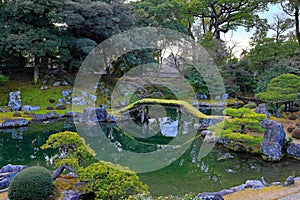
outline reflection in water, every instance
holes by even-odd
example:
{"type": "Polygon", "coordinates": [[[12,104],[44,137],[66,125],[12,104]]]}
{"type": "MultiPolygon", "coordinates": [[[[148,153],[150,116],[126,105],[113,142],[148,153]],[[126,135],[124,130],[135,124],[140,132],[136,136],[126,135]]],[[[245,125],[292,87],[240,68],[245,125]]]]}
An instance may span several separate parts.
{"type": "MultiPolygon", "coordinates": [[[[190,192],[217,191],[244,183],[247,179],[261,179],[263,176],[267,182],[284,181],[289,175],[300,176],[299,161],[291,160],[284,160],[278,163],[269,163],[263,162],[261,158],[245,154],[238,154],[216,146],[205,158],[198,160],[198,153],[201,147],[203,141],[201,137],[193,138],[192,143],[184,154],[164,168],[152,172],[139,174],[140,179],[144,182],[149,185],[151,193],[156,196],[173,194],[174,195],[181,195],[190,192]]],[[[140,127],[145,131],[133,136],[120,129],[116,124],[102,124],[101,128],[102,132],[96,131],[96,127],[92,127],[83,136],[92,148],[101,148],[103,154],[110,150],[112,146],[116,147],[116,151],[111,153],[109,158],[117,162],[120,160],[119,152],[128,151],[137,152],[155,152],[171,146],[174,148],[180,148],[180,143],[176,144],[176,138],[181,138],[185,141],[190,139],[188,130],[192,129],[195,122],[191,119],[184,119],[179,123],[175,117],[167,119],[151,119],[148,123],[140,127]]],[[[40,150],[39,147],[45,142],[49,135],[57,132],[66,130],[75,131],[74,125],[68,121],[45,125],[41,124],[35,125],[30,125],[28,129],[0,130],[0,167],[6,164],[45,165],[45,161],[44,154],[51,156],[57,152],[40,150]]],[[[151,160],[149,163],[156,162],[151,160]]],[[[168,158],[167,154],[164,158],[168,158]]]]}
{"type": "Polygon", "coordinates": [[[58,122],[52,123],[48,125],[43,124],[34,122],[29,127],[25,127],[10,129],[0,129],[0,167],[7,164],[22,164],[31,166],[34,165],[40,165],[45,166],[44,153],[51,154],[55,151],[51,150],[41,150],[40,146],[44,144],[48,137],[52,134],[60,131],[64,131],[68,130],[75,131],[75,126],[69,121],[67,120],[63,122],[58,122]],[[66,127],[68,123],[68,128],[64,128],[65,125],[66,127]]]}

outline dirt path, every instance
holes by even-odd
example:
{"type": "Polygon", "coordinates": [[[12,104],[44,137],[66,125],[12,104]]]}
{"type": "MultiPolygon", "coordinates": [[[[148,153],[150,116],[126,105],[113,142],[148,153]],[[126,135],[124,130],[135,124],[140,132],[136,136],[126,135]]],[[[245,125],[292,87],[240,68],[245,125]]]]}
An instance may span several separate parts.
{"type": "Polygon", "coordinates": [[[262,189],[258,190],[248,189],[224,196],[224,200],[273,200],[277,199],[284,200],[295,200],[300,199],[300,181],[298,181],[293,185],[284,187],[282,186],[276,186],[266,187],[262,189]]]}

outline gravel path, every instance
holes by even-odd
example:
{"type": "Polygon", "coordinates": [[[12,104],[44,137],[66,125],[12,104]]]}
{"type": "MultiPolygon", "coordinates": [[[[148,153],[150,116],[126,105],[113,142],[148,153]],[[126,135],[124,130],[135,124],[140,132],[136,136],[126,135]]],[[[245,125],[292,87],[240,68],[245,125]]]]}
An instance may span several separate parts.
{"type": "Polygon", "coordinates": [[[298,181],[293,185],[284,187],[282,186],[278,186],[266,187],[262,189],[258,190],[248,189],[224,196],[224,200],[273,200],[277,199],[282,200],[300,200],[300,181],[298,181]]]}

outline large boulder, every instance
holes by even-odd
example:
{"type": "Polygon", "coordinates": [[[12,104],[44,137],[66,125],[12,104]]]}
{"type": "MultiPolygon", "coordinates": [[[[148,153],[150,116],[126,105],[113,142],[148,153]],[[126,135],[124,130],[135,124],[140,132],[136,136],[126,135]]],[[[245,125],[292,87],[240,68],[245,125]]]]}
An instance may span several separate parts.
{"type": "Polygon", "coordinates": [[[63,200],[79,200],[79,196],[75,191],[71,190],[69,190],[61,192],[64,194],[63,200]]]}
{"type": "Polygon", "coordinates": [[[279,143],[282,148],[286,137],[286,133],[285,132],[282,124],[275,121],[266,119],[262,124],[263,128],[265,128],[264,139],[266,141],[275,142],[279,143]]]}
{"type": "Polygon", "coordinates": [[[88,123],[93,123],[98,121],[97,118],[95,108],[85,108],[83,111],[82,117],[82,121],[88,123]]]}
{"type": "Polygon", "coordinates": [[[71,95],[73,92],[73,90],[64,90],[63,89],[62,94],[64,97],[71,95]]]}
{"type": "Polygon", "coordinates": [[[282,157],[282,151],[284,143],[286,137],[286,133],[284,131],[282,124],[275,121],[266,119],[267,120],[263,121],[262,125],[265,129],[264,138],[264,140],[261,145],[261,151],[263,160],[268,161],[274,162],[275,161],[280,161],[282,157]]]}
{"type": "Polygon", "coordinates": [[[272,162],[281,160],[282,156],[282,151],[284,143],[286,137],[286,133],[284,131],[282,124],[275,121],[266,119],[267,120],[263,121],[262,125],[265,129],[264,138],[264,140],[261,145],[261,151],[263,160],[272,162]]]}
{"type": "Polygon", "coordinates": [[[8,188],[8,187],[10,183],[11,179],[8,178],[4,178],[0,177],[0,190],[3,189],[8,188]]]}
{"type": "Polygon", "coordinates": [[[31,120],[36,121],[43,121],[47,120],[47,116],[42,114],[34,114],[33,119],[31,120]]]}
{"type": "Polygon", "coordinates": [[[95,110],[98,121],[102,122],[106,121],[107,117],[107,113],[106,108],[101,106],[102,107],[98,108],[95,110]]]}
{"type": "Polygon", "coordinates": [[[265,187],[263,183],[261,181],[257,180],[247,180],[246,183],[246,188],[259,189],[263,188],[264,187],[265,187]]]}
{"type": "Polygon", "coordinates": [[[47,119],[54,119],[59,118],[59,116],[56,112],[52,111],[54,112],[47,112],[46,115],[47,119]]]}
{"type": "Polygon", "coordinates": [[[107,116],[107,121],[110,122],[117,122],[118,120],[118,118],[116,116],[109,114],[107,116]]]}
{"type": "Polygon", "coordinates": [[[22,170],[27,168],[27,166],[19,165],[13,165],[9,164],[4,166],[0,169],[0,174],[3,173],[15,172],[19,172],[22,171],[22,170]]]}
{"type": "Polygon", "coordinates": [[[10,92],[9,94],[9,98],[8,107],[9,107],[11,111],[18,111],[20,110],[22,106],[21,97],[21,92],[19,91],[15,91],[17,92],[10,92]]]}
{"type": "Polygon", "coordinates": [[[8,188],[13,177],[19,172],[27,168],[27,166],[19,165],[14,165],[8,164],[0,169],[0,190],[8,188]]]}
{"type": "Polygon", "coordinates": [[[266,115],[268,118],[271,114],[268,112],[267,107],[265,103],[261,104],[259,104],[255,111],[257,112],[255,113],[262,114],[266,114],[266,115]]]}
{"type": "Polygon", "coordinates": [[[261,145],[261,151],[263,160],[268,161],[274,162],[276,161],[280,161],[282,157],[282,149],[279,143],[275,142],[265,141],[263,141],[261,145]]]}
{"type": "Polygon", "coordinates": [[[293,176],[289,176],[286,180],[284,184],[284,186],[287,186],[295,184],[295,181],[293,176]]]}
{"type": "Polygon", "coordinates": [[[40,106],[36,106],[26,105],[22,107],[22,111],[35,111],[40,110],[40,106]]]}
{"type": "Polygon", "coordinates": [[[205,200],[223,200],[223,198],[220,192],[202,192],[204,193],[200,193],[196,196],[199,198],[205,200]]]}
{"type": "Polygon", "coordinates": [[[72,105],[75,106],[82,106],[87,104],[87,102],[84,97],[76,97],[72,98],[72,105]]]}
{"type": "Polygon", "coordinates": [[[297,158],[300,158],[300,144],[292,143],[287,147],[287,154],[297,158]]]}
{"type": "Polygon", "coordinates": [[[1,125],[1,128],[9,128],[20,127],[27,126],[29,125],[29,121],[25,119],[7,119],[3,121],[1,125]]]}

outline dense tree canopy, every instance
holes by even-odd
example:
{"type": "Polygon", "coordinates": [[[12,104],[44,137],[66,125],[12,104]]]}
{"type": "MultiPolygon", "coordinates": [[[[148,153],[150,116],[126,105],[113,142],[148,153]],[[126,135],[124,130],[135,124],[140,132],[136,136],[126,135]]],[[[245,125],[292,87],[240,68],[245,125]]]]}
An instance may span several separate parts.
{"type": "MultiPolygon", "coordinates": [[[[15,1],[0,1],[0,4],[0,63],[0,70],[4,73],[15,70],[33,69],[30,73],[34,74],[33,79],[35,83],[43,80],[46,74],[56,72],[56,78],[63,76],[64,69],[69,72],[76,72],[87,55],[96,45],[113,35],[132,28],[148,26],[169,28],[186,34],[206,48],[218,66],[223,76],[227,91],[233,95],[237,95],[240,91],[247,93],[266,91],[268,82],[273,78],[283,73],[300,74],[299,46],[300,42],[299,23],[299,0],[284,0],[280,1],[272,0],[257,1],[241,0],[189,0],[144,0],[128,2],[120,0],[111,1],[105,0],[53,0],[47,1],[29,0],[15,1]],[[255,30],[251,42],[249,50],[244,52],[239,60],[235,57],[233,47],[229,47],[222,39],[221,35],[239,27],[244,27],[248,30],[255,30]],[[274,16],[273,24],[259,17],[259,12],[268,9],[269,3],[278,5],[282,12],[274,16]]],[[[147,49],[142,49],[128,53],[113,61],[103,77],[107,83],[113,85],[114,81],[135,66],[151,62],[161,62],[163,56],[159,50],[147,49]]],[[[199,92],[207,94],[207,89],[202,77],[194,73],[184,75],[199,92]]],[[[179,55],[174,54],[172,59],[176,60],[179,55]]]]}
{"type": "Polygon", "coordinates": [[[111,2],[109,1],[63,1],[53,0],[49,1],[27,0],[22,1],[9,1],[1,6],[0,10],[1,20],[1,32],[0,36],[1,62],[10,67],[10,61],[17,57],[21,61],[15,64],[24,67],[27,63],[35,67],[34,82],[37,82],[43,78],[43,73],[49,67],[55,67],[78,68],[80,64],[87,54],[99,43],[110,36],[133,26],[134,24],[134,19],[131,15],[129,5],[116,1],[111,2]]]}

